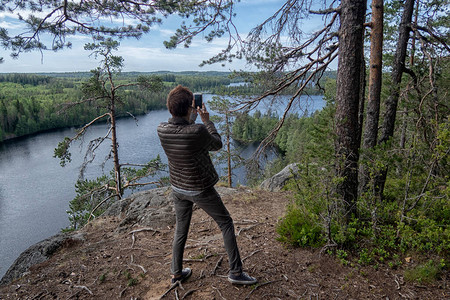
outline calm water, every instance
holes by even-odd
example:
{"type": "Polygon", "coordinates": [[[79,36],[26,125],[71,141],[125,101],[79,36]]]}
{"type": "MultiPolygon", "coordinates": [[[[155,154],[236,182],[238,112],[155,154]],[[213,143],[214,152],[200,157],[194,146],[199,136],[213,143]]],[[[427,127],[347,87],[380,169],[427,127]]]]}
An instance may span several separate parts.
{"type": "MultiPolygon", "coordinates": [[[[89,141],[106,133],[106,125],[99,124],[95,126],[88,132],[84,143],[74,144],[71,149],[73,161],[64,168],[59,165],[59,160],[53,157],[53,152],[58,143],[66,136],[71,136],[75,133],[75,129],[69,129],[45,133],[19,140],[0,144],[0,278],[4,274],[20,253],[27,249],[31,245],[60,232],[60,228],[66,228],[69,224],[67,214],[68,202],[76,196],[74,185],[78,177],[80,164],[83,160],[83,150],[89,141]]],[[[156,128],[159,123],[168,119],[170,115],[166,110],[151,112],[144,116],[140,116],[137,123],[131,119],[121,119],[118,123],[119,154],[121,159],[121,163],[145,163],[159,154],[165,163],[166,159],[156,133],[156,128]]],[[[106,142],[97,152],[96,159],[87,169],[86,178],[94,178],[102,174],[101,165],[110,148],[106,142]]],[[[309,100],[307,111],[313,111],[324,107],[324,102],[320,96],[309,100]]],[[[245,184],[245,172],[241,169],[234,181],[245,184]]],[[[250,156],[255,147],[250,146],[245,151],[245,156],[250,156]]],[[[110,161],[105,167],[106,172],[112,168],[110,161]]],[[[210,99],[211,95],[205,95],[205,100],[210,99]]],[[[303,108],[297,110],[301,112],[303,108]]]]}

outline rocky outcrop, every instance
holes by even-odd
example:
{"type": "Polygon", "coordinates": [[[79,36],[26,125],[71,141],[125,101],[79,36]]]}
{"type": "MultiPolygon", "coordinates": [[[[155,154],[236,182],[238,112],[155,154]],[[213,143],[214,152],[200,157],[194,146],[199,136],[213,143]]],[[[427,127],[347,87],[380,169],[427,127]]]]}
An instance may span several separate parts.
{"type": "MultiPolygon", "coordinates": [[[[122,231],[136,224],[147,227],[151,227],[155,229],[162,228],[175,223],[175,213],[174,208],[169,196],[170,192],[170,187],[164,187],[135,193],[128,197],[114,203],[105,211],[104,216],[112,216],[117,217],[120,221],[117,230],[122,231]]],[[[84,236],[81,232],[63,233],[59,234],[44,240],[30,247],[19,256],[0,281],[0,285],[8,284],[14,280],[25,275],[29,270],[31,266],[41,263],[49,259],[57,250],[66,245],[70,245],[74,243],[83,242],[84,236]]],[[[220,195],[229,195],[237,192],[237,190],[232,188],[216,187],[220,195]]]]}
{"type": "Polygon", "coordinates": [[[41,263],[47,260],[61,247],[66,244],[71,244],[81,242],[85,239],[82,233],[62,233],[53,236],[33,245],[23,252],[20,255],[7,271],[0,281],[0,285],[7,284],[16,279],[25,275],[31,266],[41,263]]]}
{"type": "MultiPolygon", "coordinates": [[[[175,223],[175,215],[173,206],[168,196],[170,188],[166,187],[135,193],[129,197],[116,202],[103,214],[106,216],[117,216],[121,221],[118,230],[122,230],[135,224],[139,224],[143,226],[150,226],[154,228],[160,228],[167,225],[171,225],[175,223]]],[[[1,280],[0,285],[8,284],[14,280],[25,275],[29,270],[31,266],[44,262],[50,258],[55,252],[63,246],[83,241],[83,234],[79,232],[74,232],[70,233],[63,233],[53,236],[33,245],[23,252],[11,266],[1,280]]]]}
{"type": "Polygon", "coordinates": [[[175,214],[172,202],[169,198],[170,190],[169,186],[136,193],[127,198],[121,200],[114,203],[105,211],[104,216],[114,216],[118,217],[122,220],[119,225],[119,229],[138,224],[142,226],[149,226],[153,228],[161,228],[175,223],[175,214]]]}
{"type": "Polygon", "coordinates": [[[286,184],[288,180],[292,178],[296,178],[298,174],[298,167],[296,163],[294,163],[287,166],[281,171],[270,178],[269,178],[265,180],[260,184],[260,188],[265,190],[272,191],[280,191],[286,184]]]}

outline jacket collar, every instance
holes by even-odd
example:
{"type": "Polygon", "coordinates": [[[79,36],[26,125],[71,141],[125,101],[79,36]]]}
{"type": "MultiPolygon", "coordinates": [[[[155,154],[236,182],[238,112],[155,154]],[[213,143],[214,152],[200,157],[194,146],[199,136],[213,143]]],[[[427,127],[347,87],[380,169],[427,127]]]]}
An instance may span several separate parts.
{"type": "Polygon", "coordinates": [[[185,119],[181,117],[171,117],[173,118],[169,118],[168,123],[176,125],[189,125],[189,122],[185,119]]]}

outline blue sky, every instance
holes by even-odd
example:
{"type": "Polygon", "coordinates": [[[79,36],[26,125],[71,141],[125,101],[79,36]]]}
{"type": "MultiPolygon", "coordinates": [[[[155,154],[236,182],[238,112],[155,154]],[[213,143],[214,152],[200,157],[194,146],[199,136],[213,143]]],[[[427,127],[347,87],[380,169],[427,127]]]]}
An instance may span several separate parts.
{"type": "MultiPolygon", "coordinates": [[[[121,55],[124,59],[124,71],[137,71],[141,72],[166,70],[171,71],[228,71],[236,69],[251,69],[242,61],[238,61],[225,65],[217,64],[198,67],[201,62],[219,52],[226,46],[228,40],[226,37],[208,42],[200,36],[195,38],[190,48],[180,47],[174,50],[167,50],[163,45],[163,40],[168,40],[179,24],[179,20],[173,17],[164,20],[162,24],[151,29],[149,33],[138,40],[134,39],[128,39],[122,40],[117,55],[121,55]]],[[[17,72],[23,73],[42,72],[65,72],[88,71],[98,66],[98,61],[89,56],[89,52],[83,49],[84,44],[91,41],[90,37],[80,36],[69,37],[73,44],[72,49],[68,49],[57,52],[46,51],[43,56],[38,52],[24,53],[20,55],[19,59],[12,59],[7,52],[2,49],[0,56],[4,57],[5,62],[0,65],[0,73],[17,72]]],[[[237,15],[234,22],[242,38],[246,37],[250,29],[272,15],[285,2],[277,0],[243,0],[235,5],[237,15]]],[[[11,32],[20,29],[20,23],[10,14],[0,13],[0,27],[5,27],[11,32]]],[[[320,27],[320,19],[310,20],[304,23],[304,31],[314,31],[320,27]]]]}

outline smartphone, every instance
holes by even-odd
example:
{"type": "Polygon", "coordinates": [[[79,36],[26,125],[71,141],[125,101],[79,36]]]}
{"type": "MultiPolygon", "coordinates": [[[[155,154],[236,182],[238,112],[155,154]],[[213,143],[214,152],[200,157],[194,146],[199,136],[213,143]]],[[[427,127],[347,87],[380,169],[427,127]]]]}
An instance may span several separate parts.
{"type": "Polygon", "coordinates": [[[199,107],[202,108],[203,100],[202,102],[203,95],[200,93],[194,93],[194,102],[195,108],[199,107]]]}

